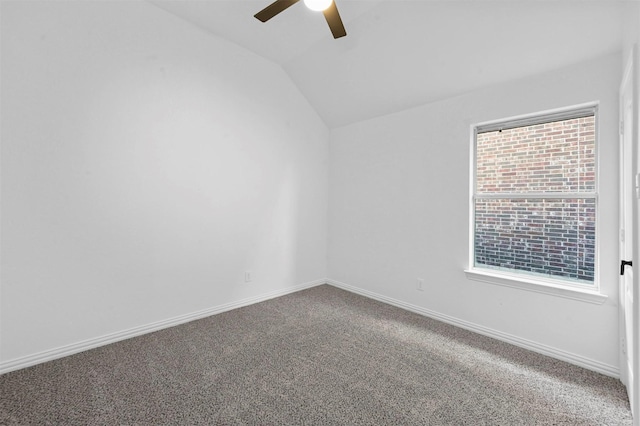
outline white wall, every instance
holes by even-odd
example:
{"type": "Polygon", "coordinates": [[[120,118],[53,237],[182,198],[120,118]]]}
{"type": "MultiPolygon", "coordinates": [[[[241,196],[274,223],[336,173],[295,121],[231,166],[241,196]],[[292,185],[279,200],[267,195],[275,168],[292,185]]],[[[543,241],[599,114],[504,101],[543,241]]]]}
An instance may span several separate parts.
{"type": "Polygon", "coordinates": [[[1,342],[0,361],[6,362],[134,327],[308,283],[326,277],[326,219],[328,130],[280,67],[232,44],[207,34],[145,2],[3,1],[1,10],[2,160],[1,342]],[[253,283],[244,283],[244,270],[253,272],[253,283]]]}
{"type": "Polygon", "coordinates": [[[617,252],[618,192],[618,97],[621,57],[615,54],[554,72],[519,81],[506,83],[462,96],[332,130],[331,140],[329,197],[329,278],[376,295],[465,322],[503,336],[510,336],[539,348],[566,355],[613,375],[618,368],[617,252]],[[609,300],[599,305],[468,280],[463,271],[468,265],[470,127],[475,123],[574,105],[593,101],[600,101],[600,223],[599,235],[601,287],[609,300]],[[425,291],[416,291],[417,277],[425,279],[425,291]]]}
{"type": "Polygon", "coordinates": [[[622,29],[622,39],[623,43],[622,48],[623,55],[622,56],[622,62],[624,68],[627,64],[631,54],[631,50],[634,44],[640,43],[640,2],[633,1],[624,3],[622,29]]]}

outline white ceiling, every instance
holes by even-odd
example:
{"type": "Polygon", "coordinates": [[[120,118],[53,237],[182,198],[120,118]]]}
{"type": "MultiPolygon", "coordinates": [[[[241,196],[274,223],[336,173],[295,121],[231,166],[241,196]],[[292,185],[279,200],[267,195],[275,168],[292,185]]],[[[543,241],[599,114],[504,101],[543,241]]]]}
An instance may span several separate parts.
{"type": "Polygon", "coordinates": [[[464,93],[479,88],[544,72],[617,51],[621,49],[623,1],[609,0],[472,0],[335,0],[349,35],[339,39],[333,39],[322,13],[309,11],[301,1],[264,24],[252,16],[273,0],[149,0],[153,4],[190,22],[211,33],[231,41],[281,65],[328,126],[332,128],[464,93]]]}

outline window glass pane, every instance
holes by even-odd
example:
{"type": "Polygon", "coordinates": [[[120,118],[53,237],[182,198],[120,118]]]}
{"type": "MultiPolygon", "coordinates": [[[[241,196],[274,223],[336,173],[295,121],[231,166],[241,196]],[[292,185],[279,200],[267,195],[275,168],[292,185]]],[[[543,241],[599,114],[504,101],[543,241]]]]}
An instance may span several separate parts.
{"type": "Polygon", "coordinates": [[[595,246],[595,199],[478,199],[475,203],[475,266],[578,281],[593,284],[594,280],[595,246]]]}
{"type": "Polygon", "coordinates": [[[549,192],[595,192],[595,115],[583,117],[478,134],[476,140],[476,193],[504,193],[549,192]]]}

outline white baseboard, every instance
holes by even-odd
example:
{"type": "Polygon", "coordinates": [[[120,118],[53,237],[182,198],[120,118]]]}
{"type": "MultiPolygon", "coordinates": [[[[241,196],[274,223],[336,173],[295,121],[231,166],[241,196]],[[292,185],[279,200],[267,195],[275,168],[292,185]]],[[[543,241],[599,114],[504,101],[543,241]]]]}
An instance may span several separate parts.
{"type": "Polygon", "coordinates": [[[327,279],[321,279],[278,290],[214,307],[136,327],[67,345],[3,362],[0,362],[0,374],[21,369],[81,352],[123,340],[174,326],[224,312],[264,301],[327,283],[327,279]]]}
{"type": "Polygon", "coordinates": [[[428,317],[483,335],[502,341],[554,358],[609,376],[619,379],[620,375],[619,368],[569,352],[496,330],[440,313],[356,287],[334,280],[328,279],[327,284],[385,303],[428,317]]]}
{"type": "Polygon", "coordinates": [[[214,307],[121,331],[11,360],[0,363],[0,374],[6,373],[67,356],[112,343],[217,314],[264,301],[320,285],[327,284],[425,316],[490,337],[600,373],[620,379],[620,372],[618,368],[601,362],[486,327],[443,314],[408,303],[349,285],[335,280],[327,279],[320,279],[314,281],[248,298],[214,307]]]}

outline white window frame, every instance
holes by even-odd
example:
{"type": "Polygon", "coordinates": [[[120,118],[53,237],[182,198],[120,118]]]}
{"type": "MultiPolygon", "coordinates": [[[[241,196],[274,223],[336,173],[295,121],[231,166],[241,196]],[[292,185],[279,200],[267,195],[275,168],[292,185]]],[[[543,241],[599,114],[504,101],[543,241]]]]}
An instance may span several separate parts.
{"type": "Polygon", "coordinates": [[[465,272],[468,279],[504,286],[602,305],[608,297],[600,293],[599,264],[599,249],[600,217],[598,197],[599,187],[599,126],[598,103],[594,102],[558,109],[474,124],[471,128],[469,212],[469,265],[465,272]],[[583,117],[593,115],[595,120],[595,192],[568,192],[510,193],[482,194],[483,199],[494,198],[506,199],[513,198],[543,198],[547,199],[595,198],[595,227],[594,280],[592,284],[582,284],[560,278],[538,276],[498,269],[475,267],[475,210],[476,188],[476,141],[478,133],[528,126],[549,122],[583,117]]]}

